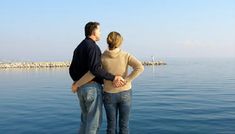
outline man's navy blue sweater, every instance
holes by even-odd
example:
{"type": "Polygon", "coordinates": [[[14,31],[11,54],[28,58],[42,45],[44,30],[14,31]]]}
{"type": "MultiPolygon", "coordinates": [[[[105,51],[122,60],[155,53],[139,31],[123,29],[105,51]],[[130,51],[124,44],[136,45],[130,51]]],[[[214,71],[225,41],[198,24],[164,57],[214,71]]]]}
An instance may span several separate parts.
{"type": "Polygon", "coordinates": [[[83,75],[89,71],[96,77],[93,80],[99,83],[103,83],[103,79],[109,80],[113,81],[115,76],[102,69],[101,56],[101,51],[97,44],[93,40],[89,38],[85,38],[77,47],[74,51],[73,56],[73,58],[71,64],[69,68],[69,72],[72,79],[75,81],[79,80],[83,75]]]}

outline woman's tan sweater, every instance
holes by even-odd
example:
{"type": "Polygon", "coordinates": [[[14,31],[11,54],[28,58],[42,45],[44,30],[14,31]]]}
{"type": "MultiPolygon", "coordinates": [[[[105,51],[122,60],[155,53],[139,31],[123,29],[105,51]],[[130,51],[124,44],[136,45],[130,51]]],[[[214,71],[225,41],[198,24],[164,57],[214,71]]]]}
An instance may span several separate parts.
{"type": "MultiPolygon", "coordinates": [[[[104,91],[110,93],[116,93],[124,91],[131,89],[131,82],[139,75],[143,72],[144,68],[140,61],[130,54],[118,48],[117,49],[111,50],[106,50],[102,55],[101,62],[102,60],[102,68],[108,72],[114,75],[118,75],[123,77],[126,81],[126,85],[117,88],[113,86],[112,81],[106,80],[104,80],[104,91]],[[129,75],[128,72],[128,66],[131,66],[133,70],[132,71],[129,75]]],[[[95,77],[89,70],[83,77],[76,82],[79,88],[80,87],[90,81],[95,77]]]]}

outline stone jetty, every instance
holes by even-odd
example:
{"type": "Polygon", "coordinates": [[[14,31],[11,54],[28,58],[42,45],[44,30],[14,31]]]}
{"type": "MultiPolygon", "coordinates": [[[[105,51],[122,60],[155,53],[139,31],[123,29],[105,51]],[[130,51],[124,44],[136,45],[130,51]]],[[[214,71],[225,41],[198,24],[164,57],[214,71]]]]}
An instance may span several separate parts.
{"type": "Polygon", "coordinates": [[[142,62],[142,64],[146,66],[153,65],[167,65],[165,62],[161,61],[154,61],[156,62],[151,61],[149,62],[142,62]]]}
{"type": "MultiPolygon", "coordinates": [[[[64,67],[68,67],[70,66],[70,62],[66,62],[67,61],[63,62],[9,62],[11,63],[0,62],[0,69],[9,68],[49,68],[64,67]]],[[[146,66],[153,65],[166,65],[166,63],[162,61],[158,61],[154,62],[142,62],[142,64],[146,66]]]]}
{"type": "Polygon", "coordinates": [[[70,63],[71,62],[13,62],[9,63],[0,63],[0,68],[50,68],[54,67],[52,68],[57,67],[69,67],[70,63]]]}

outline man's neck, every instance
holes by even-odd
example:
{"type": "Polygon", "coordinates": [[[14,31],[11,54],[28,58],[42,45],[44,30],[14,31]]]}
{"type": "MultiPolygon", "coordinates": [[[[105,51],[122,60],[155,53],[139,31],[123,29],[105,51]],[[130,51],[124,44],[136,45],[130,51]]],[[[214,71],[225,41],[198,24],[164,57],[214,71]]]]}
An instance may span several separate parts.
{"type": "Polygon", "coordinates": [[[95,42],[96,42],[96,38],[93,36],[92,36],[87,37],[91,39],[95,42]]]}

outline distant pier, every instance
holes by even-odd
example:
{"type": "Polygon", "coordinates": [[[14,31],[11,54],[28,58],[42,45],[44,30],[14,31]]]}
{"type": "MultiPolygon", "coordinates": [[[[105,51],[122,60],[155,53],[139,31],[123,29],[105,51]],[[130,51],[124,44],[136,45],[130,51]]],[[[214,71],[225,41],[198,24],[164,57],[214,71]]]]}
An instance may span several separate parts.
{"type": "MultiPolygon", "coordinates": [[[[70,62],[9,62],[11,63],[0,62],[0,69],[9,68],[53,68],[64,67],[68,67],[70,66],[70,62]]],[[[152,62],[154,61],[146,62],[147,61],[141,63],[145,66],[154,65],[166,65],[166,63],[162,61],[158,61],[152,62]]]]}
{"type": "Polygon", "coordinates": [[[167,63],[162,61],[152,61],[148,62],[143,62],[141,63],[145,66],[154,65],[167,65],[167,63]]]}
{"type": "Polygon", "coordinates": [[[64,67],[69,67],[70,63],[71,62],[12,62],[8,63],[0,63],[0,68],[49,68],[64,67]]]}

